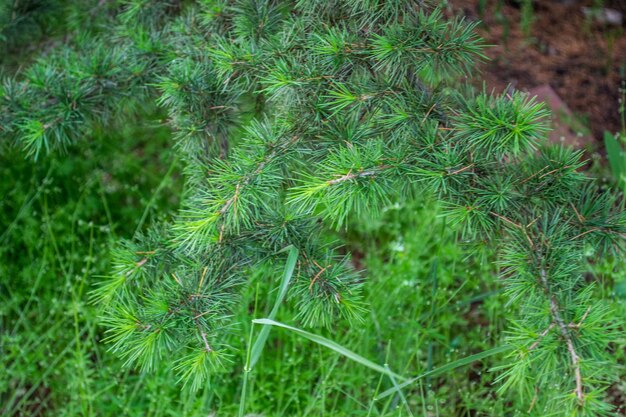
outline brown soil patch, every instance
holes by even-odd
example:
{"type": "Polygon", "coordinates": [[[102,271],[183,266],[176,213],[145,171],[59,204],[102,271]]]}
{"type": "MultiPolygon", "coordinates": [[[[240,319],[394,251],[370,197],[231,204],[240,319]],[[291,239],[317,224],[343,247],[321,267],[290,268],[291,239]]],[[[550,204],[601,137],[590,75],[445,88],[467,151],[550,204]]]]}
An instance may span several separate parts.
{"type": "Polygon", "coordinates": [[[593,6],[593,0],[537,0],[533,1],[532,25],[529,32],[522,33],[522,10],[518,0],[486,0],[483,12],[479,9],[480,0],[450,0],[452,13],[465,16],[469,20],[481,20],[480,34],[490,46],[486,51],[491,61],[481,65],[482,75],[488,90],[504,91],[508,86],[522,90],[529,90],[544,85],[549,85],[575,114],[579,118],[586,122],[596,140],[593,148],[598,149],[604,130],[615,132],[621,129],[619,108],[620,86],[624,87],[626,75],[626,40],[624,23],[626,19],[626,0],[605,0],[604,5],[618,10],[624,15],[622,26],[612,26],[593,21],[583,13],[582,8],[593,6]]]}

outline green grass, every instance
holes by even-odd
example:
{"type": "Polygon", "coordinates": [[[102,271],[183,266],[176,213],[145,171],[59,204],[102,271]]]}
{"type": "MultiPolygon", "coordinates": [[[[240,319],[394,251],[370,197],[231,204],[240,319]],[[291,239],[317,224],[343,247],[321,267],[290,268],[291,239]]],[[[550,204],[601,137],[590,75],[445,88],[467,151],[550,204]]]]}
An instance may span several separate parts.
{"type": "MultiPolygon", "coordinates": [[[[89,139],[63,156],[45,159],[37,163],[25,159],[22,153],[6,148],[0,155],[0,263],[0,386],[0,415],[93,415],[112,414],[115,410],[142,415],[161,401],[161,387],[130,370],[121,369],[120,364],[101,343],[102,329],[98,328],[98,310],[88,303],[88,294],[98,277],[108,271],[110,247],[121,237],[131,237],[146,207],[148,221],[176,206],[181,182],[172,172],[163,180],[172,159],[168,141],[169,132],[163,129],[118,127],[89,139]],[[159,184],[163,184],[158,195],[153,194],[159,184]]],[[[172,400],[178,402],[180,395],[176,387],[168,387],[172,400]]]]}
{"type": "MultiPolygon", "coordinates": [[[[180,187],[176,169],[173,176],[166,131],[127,129],[113,135],[105,134],[72,150],[69,155],[33,164],[14,151],[3,154],[3,177],[13,179],[2,183],[1,291],[2,301],[2,365],[6,370],[0,386],[2,415],[179,415],[204,415],[211,410],[234,416],[239,408],[248,340],[253,319],[268,317],[293,325],[294,308],[288,297],[271,316],[270,309],[275,305],[280,276],[273,282],[251,281],[237,315],[231,344],[238,348],[230,369],[214,378],[198,395],[181,389],[174,376],[163,371],[146,375],[125,367],[102,345],[103,331],[98,325],[98,308],[88,303],[88,293],[109,268],[109,250],[119,238],[132,237],[148,206],[146,225],[157,214],[176,209],[180,187]]],[[[494,346],[502,326],[489,311],[489,304],[498,303],[497,286],[483,277],[493,275],[489,265],[465,261],[466,252],[456,244],[456,235],[437,215],[433,206],[388,209],[385,219],[349,236],[355,251],[366,254],[362,259],[365,290],[371,306],[361,325],[352,328],[348,322],[336,322],[331,330],[307,329],[383,367],[386,366],[407,378],[494,346]]],[[[437,410],[478,409],[472,398],[480,391],[484,397],[492,390],[486,383],[492,380],[485,364],[476,363],[455,372],[421,381],[403,390],[406,403],[402,407],[398,396],[375,402],[376,394],[392,387],[393,381],[377,372],[285,329],[275,328],[268,332],[264,350],[249,375],[247,396],[241,407],[247,413],[260,413],[267,416],[312,415],[401,415],[407,410],[433,407],[437,410]]],[[[255,338],[263,327],[254,325],[255,338]]],[[[280,271],[283,266],[266,266],[280,271]]],[[[481,407],[495,407],[490,401],[481,407]]]]}
{"type": "MultiPolygon", "coordinates": [[[[388,206],[382,219],[356,221],[352,232],[344,236],[362,277],[368,309],[357,326],[339,319],[330,329],[305,328],[293,319],[297,310],[285,288],[291,278],[288,265],[264,265],[256,269],[243,295],[229,342],[234,348],[231,364],[196,393],[180,386],[174,374],[161,370],[146,374],[127,368],[103,345],[103,329],[98,326],[100,310],[89,302],[89,292],[109,270],[109,251],[120,238],[131,238],[135,232],[176,210],[181,189],[180,169],[170,152],[169,131],[159,128],[114,128],[86,140],[63,157],[52,157],[34,164],[15,151],[3,150],[0,165],[0,197],[0,401],[1,416],[104,416],[113,415],[146,416],[233,416],[238,415],[289,416],[492,416],[541,415],[541,411],[522,409],[514,393],[498,393],[492,368],[501,362],[502,352],[478,360],[465,361],[501,345],[508,313],[494,267],[494,253],[478,248],[463,247],[455,228],[446,223],[433,203],[425,202],[419,206],[388,206]],[[300,330],[277,326],[263,326],[265,317],[300,330]],[[266,269],[273,271],[274,282],[257,279],[266,269]],[[250,357],[258,358],[248,373],[244,368],[250,357]],[[423,376],[403,387],[403,380],[423,376]]],[[[589,268],[607,285],[626,318],[626,279],[622,260],[612,260],[589,268]]],[[[617,381],[611,394],[618,402],[626,387],[617,381]]],[[[614,348],[622,357],[624,344],[614,348]]]]}
{"type": "MultiPolygon", "coordinates": [[[[465,258],[469,254],[457,244],[456,232],[437,217],[436,208],[428,204],[423,207],[391,208],[380,223],[367,222],[368,228],[350,237],[354,242],[354,249],[369,254],[363,259],[365,296],[369,303],[368,311],[360,325],[352,326],[346,322],[334,322],[332,330],[306,329],[310,333],[330,339],[335,347],[324,346],[297,331],[276,327],[272,329],[261,358],[250,376],[245,411],[269,416],[313,416],[324,415],[385,416],[406,415],[422,415],[424,410],[440,415],[505,415],[505,399],[494,399],[492,383],[494,376],[487,371],[495,357],[431,377],[425,377],[403,389],[403,395],[393,395],[377,401],[375,397],[394,386],[394,381],[363,361],[364,359],[406,377],[412,377],[496,346],[503,326],[500,312],[503,308],[497,285],[488,277],[494,274],[489,263],[476,263],[465,258]],[[338,346],[360,356],[356,359],[339,351],[338,346]]],[[[216,396],[211,406],[229,416],[235,412],[233,403],[238,397],[238,366],[215,384],[216,396]]],[[[298,327],[293,321],[293,308],[288,302],[280,308],[277,320],[298,327]]],[[[250,314],[246,310],[237,317],[242,324],[242,336],[249,328],[250,314]]],[[[255,293],[268,294],[261,286],[250,288],[248,306],[254,306],[255,293]]],[[[266,317],[271,301],[256,307],[255,318],[266,317]]]]}

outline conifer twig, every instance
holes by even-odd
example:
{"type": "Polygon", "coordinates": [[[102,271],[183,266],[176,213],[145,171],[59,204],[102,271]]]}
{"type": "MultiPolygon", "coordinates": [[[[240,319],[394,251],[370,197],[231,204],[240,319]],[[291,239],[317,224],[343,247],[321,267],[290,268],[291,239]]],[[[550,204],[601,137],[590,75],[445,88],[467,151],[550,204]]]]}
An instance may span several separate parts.
{"type": "Polygon", "coordinates": [[[534,343],[529,347],[529,351],[535,349],[543,339],[549,332],[551,330],[555,327],[555,325],[553,321],[543,332],[542,332],[534,343]]]}
{"type": "Polygon", "coordinates": [[[543,267],[540,271],[540,278],[545,291],[549,298],[550,304],[550,310],[554,320],[561,334],[565,340],[574,370],[576,388],[575,389],[575,394],[580,404],[584,401],[584,395],[580,365],[580,358],[575,349],[573,341],[569,331],[569,326],[566,325],[560,313],[560,307],[554,295],[551,293],[545,269],[543,267]]]}
{"type": "Polygon", "coordinates": [[[310,285],[309,286],[309,292],[311,292],[314,284],[321,275],[323,273],[329,268],[333,265],[327,265],[327,266],[322,268],[318,263],[314,261],[314,262],[318,268],[320,268],[319,272],[317,273],[311,281],[310,285]]]}
{"type": "Polygon", "coordinates": [[[470,165],[464,167],[456,170],[452,172],[449,172],[448,175],[455,175],[465,171],[474,167],[474,164],[470,164],[470,165]]]}
{"type": "Polygon", "coordinates": [[[195,318],[194,316],[194,321],[199,331],[205,347],[206,352],[212,352],[213,350],[210,346],[208,342],[206,333],[203,329],[201,325],[196,316],[195,318]]]}
{"type": "Polygon", "coordinates": [[[356,173],[352,173],[350,172],[338,178],[331,180],[327,181],[327,185],[331,186],[347,181],[358,178],[361,178],[375,175],[387,169],[392,167],[389,165],[382,165],[377,168],[365,171],[361,171],[356,173]]]}
{"type": "MultiPolygon", "coordinates": [[[[295,142],[298,138],[298,136],[294,136],[287,142],[280,145],[276,148],[260,162],[253,172],[246,175],[242,178],[240,182],[236,184],[234,193],[222,206],[218,212],[220,215],[224,215],[229,209],[232,206],[236,207],[236,203],[240,195],[241,189],[249,185],[253,178],[261,173],[266,166],[279,155],[278,152],[278,148],[283,150],[295,142]]],[[[221,238],[222,233],[220,235],[220,242],[221,238]]]]}

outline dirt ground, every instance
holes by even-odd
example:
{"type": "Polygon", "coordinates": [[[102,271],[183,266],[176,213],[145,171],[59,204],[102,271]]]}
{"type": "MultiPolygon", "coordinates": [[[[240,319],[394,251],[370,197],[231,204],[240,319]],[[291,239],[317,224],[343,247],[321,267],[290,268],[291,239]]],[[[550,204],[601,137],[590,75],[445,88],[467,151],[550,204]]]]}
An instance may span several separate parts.
{"type": "Polygon", "coordinates": [[[531,90],[550,86],[579,120],[591,130],[586,143],[596,150],[602,149],[602,135],[605,130],[616,132],[622,128],[619,108],[626,84],[626,0],[604,0],[603,6],[617,10],[622,14],[622,25],[603,23],[584,14],[583,7],[592,7],[599,0],[534,0],[531,14],[523,14],[520,0],[449,0],[450,10],[455,14],[464,16],[469,20],[479,20],[483,22],[479,30],[480,34],[490,46],[485,53],[492,60],[481,65],[482,75],[488,90],[502,91],[509,86],[521,90],[531,90]],[[523,15],[531,17],[530,30],[524,30],[523,15]]]}

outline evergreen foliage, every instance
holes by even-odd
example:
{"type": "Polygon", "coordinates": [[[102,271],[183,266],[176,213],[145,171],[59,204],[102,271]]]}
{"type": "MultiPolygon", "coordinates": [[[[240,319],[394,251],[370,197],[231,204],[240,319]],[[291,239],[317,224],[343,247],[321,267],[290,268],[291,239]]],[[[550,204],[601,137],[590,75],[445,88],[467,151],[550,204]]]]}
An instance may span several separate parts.
{"type": "Polygon", "coordinates": [[[474,64],[485,58],[473,24],[460,19],[444,20],[441,11],[416,0],[374,1],[370,0],[296,1],[253,0],[178,2],[131,0],[110,8],[112,30],[74,39],[46,55],[17,76],[5,79],[0,90],[0,135],[5,146],[21,146],[33,160],[63,149],[85,136],[85,132],[123,118],[146,103],[157,102],[165,111],[179,152],[186,165],[186,190],[182,209],[174,222],[154,225],[118,247],[111,274],[92,295],[102,306],[109,344],[128,362],[148,372],[169,363],[185,385],[197,390],[229,363],[231,352],[226,342],[233,323],[231,314],[256,268],[263,264],[269,279],[280,274],[287,256],[281,249],[293,245],[300,254],[286,301],[298,306],[297,320],[305,326],[331,327],[337,317],[366,321],[367,300],[361,296],[362,278],[341,246],[324,230],[348,231],[356,219],[375,218],[390,204],[433,196],[442,201],[446,218],[461,228],[464,243],[497,247],[502,283],[517,317],[503,343],[513,346],[507,362],[498,371],[501,389],[516,389],[539,414],[608,415],[611,408],[604,400],[604,391],[612,381],[610,344],[621,336],[621,329],[584,270],[588,257],[620,255],[624,247],[626,215],[619,197],[600,190],[580,170],[585,164],[579,151],[545,145],[548,113],[542,105],[518,91],[499,95],[472,91],[461,82],[474,73],[474,64]]]}

